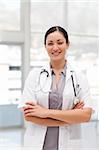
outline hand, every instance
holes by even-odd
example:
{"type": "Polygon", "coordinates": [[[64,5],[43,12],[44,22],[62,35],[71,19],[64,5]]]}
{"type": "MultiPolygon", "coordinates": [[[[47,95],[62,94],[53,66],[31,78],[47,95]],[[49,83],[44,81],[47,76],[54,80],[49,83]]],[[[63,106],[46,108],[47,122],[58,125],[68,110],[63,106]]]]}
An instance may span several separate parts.
{"type": "Polygon", "coordinates": [[[73,109],[83,109],[84,105],[85,105],[84,102],[85,101],[80,101],[75,105],[74,105],[73,109]]]}
{"type": "Polygon", "coordinates": [[[27,104],[26,102],[26,107],[24,107],[24,113],[25,117],[28,117],[33,116],[43,118],[47,118],[48,114],[50,110],[46,108],[32,102],[28,102],[27,104]]]}
{"type": "Polygon", "coordinates": [[[25,111],[24,110],[27,105],[25,104],[29,104],[33,105],[37,103],[34,101],[28,101],[24,103],[17,107],[20,108],[21,111],[25,111]]]}

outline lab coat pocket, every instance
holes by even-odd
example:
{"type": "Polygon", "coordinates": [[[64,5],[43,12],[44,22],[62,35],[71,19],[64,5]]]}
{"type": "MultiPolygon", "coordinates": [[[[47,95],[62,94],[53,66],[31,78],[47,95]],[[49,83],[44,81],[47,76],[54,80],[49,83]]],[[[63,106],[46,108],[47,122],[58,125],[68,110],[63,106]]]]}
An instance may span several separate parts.
{"type": "MultiPolygon", "coordinates": [[[[37,134],[35,130],[30,133],[31,134],[26,133],[24,137],[24,147],[28,149],[28,148],[32,148],[33,149],[34,148],[38,148],[41,143],[41,139],[40,139],[38,134],[37,134]]],[[[29,132],[30,132],[30,131],[29,130],[29,132]]]]}
{"type": "Polygon", "coordinates": [[[82,145],[82,141],[81,130],[81,126],[78,124],[74,124],[76,125],[70,125],[69,128],[69,138],[67,146],[67,150],[72,150],[76,149],[77,150],[81,150],[79,149],[83,146],[80,145],[82,145]]]}
{"type": "Polygon", "coordinates": [[[70,125],[69,132],[70,130],[70,139],[81,139],[82,135],[81,137],[81,125],[79,124],[73,124],[75,125],[70,125]]]}
{"type": "Polygon", "coordinates": [[[60,127],[59,137],[60,141],[60,145],[65,146],[69,139],[69,136],[68,127],[60,127]]]}
{"type": "Polygon", "coordinates": [[[44,127],[37,125],[32,125],[31,128],[27,128],[24,138],[24,147],[27,148],[29,147],[34,149],[37,150],[41,150],[42,144],[43,144],[46,131],[46,127],[44,127]]]}
{"type": "Polygon", "coordinates": [[[82,140],[80,139],[71,139],[73,140],[69,140],[67,146],[66,150],[82,150],[83,144],[82,140]]]}

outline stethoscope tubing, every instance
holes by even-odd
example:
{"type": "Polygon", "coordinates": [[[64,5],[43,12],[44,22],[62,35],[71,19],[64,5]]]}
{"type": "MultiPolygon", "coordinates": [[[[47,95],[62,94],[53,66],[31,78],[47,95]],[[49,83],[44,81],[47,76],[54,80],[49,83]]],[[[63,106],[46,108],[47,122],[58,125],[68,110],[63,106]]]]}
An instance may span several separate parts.
{"type": "Polygon", "coordinates": [[[77,97],[76,89],[75,88],[73,75],[71,75],[72,82],[74,93],[75,97],[77,97]]]}
{"type": "MultiPolygon", "coordinates": [[[[36,87],[35,90],[33,88],[33,92],[37,92],[42,91],[44,93],[50,92],[48,91],[44,91],[43,89],[47,80],[47,79],[49,76],[49,72],[47,70],[43,69],[44,70],[41,70],[38,81],[38,85],[36,85],[40,88],[36,90],[36,87]],[[46,73],[46,79],[42,87],[41,84],[41,75],[44,73],[46,73]]],[[[76,87],[74,83],[74,79],[73,75],[74,71],[71,71],[72,75],[71,73],[72,86],[73,85],[74,96],[77,97],[78,94],[80,90],[80,88],[78,92],[76,92],[76,87]]],[[[79,84],[76,85],[79,87],[79,84]]]]}

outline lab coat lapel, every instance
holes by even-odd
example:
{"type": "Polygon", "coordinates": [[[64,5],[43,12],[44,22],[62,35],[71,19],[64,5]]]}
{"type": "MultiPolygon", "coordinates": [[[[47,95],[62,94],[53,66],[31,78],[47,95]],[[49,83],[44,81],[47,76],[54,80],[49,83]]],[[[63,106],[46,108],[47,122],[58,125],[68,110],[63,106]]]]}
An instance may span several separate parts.
{"type": "Polygon", "coordinates": [[[41,74],[40,83],[42,87],[41,89],[43,89],[38,93],[40,94],[37,94],[39,104],[40,104],[46,107],[47,109],[49,106],[49,94],[51,86],[52,79],[51,76],[50,66],[48,63],[47,65],[42,67],[41,69],[42,70],[40,71],[45,70],[48,72],[48,76],[47,78],[47,73],[46,72],[41,74]]]}
{"type": "Polygon", "coordinates": [[[50,92],[51,84],[52,80],[51,75],[50,64],[48,63],[47,62],[46,66],[42,67],[42,70],[46,70],[48,72],[48,76],[47,78],[47,73],[40,75],[42,76],[41,81],[41,85],[43,85],[43,89],[41,89],[45,92],[50,92]],[[45,83],[44,84],[44,82],[45,82],[45,83]]]}
{"type": "Polygon", "coordinates": [[[71,88],[72,87],[68,86],[68,81],[71,77],[71,73],[72,69],[68,63],[67,63],[66,76],[65,85],[63,93],[63,102],[62,109],[68,109],[69,105],[70,105],[70,101],[67,99],[68,91],[69,90],[71,90],[71,88]]]}
{"type": "Polygon", "coordinates": [[[67,62],[67,66],[66,75],[66,83],[70,77],[71,79],[71,70],[72,70],[69,64],[67,62]]]}

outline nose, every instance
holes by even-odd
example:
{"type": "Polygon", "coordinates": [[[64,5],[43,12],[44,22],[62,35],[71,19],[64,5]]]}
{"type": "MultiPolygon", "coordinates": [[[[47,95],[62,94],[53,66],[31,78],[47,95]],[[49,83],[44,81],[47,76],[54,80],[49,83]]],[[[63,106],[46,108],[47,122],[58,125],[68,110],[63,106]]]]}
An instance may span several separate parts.
{"type": "Polygon", "coordinates": [[[58,50],[58,45],[56,44],[53,45],[53,50],[56,51],[58,50]]]}

